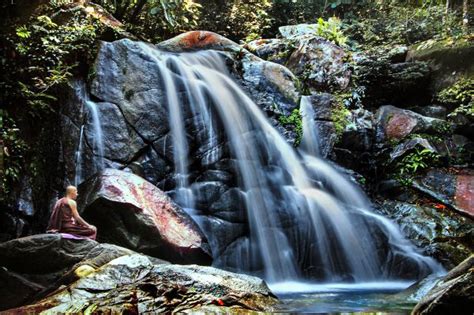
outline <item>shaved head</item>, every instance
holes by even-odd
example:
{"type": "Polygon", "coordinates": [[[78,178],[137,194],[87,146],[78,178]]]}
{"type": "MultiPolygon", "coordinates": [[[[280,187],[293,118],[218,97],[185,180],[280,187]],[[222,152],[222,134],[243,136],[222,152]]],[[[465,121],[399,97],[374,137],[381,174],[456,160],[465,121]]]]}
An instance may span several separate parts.
{"type": "Polygon", "coordinates": [[[66,191],[66,196],[72,196],[77,194],[77,188],[75,186],[69,185],[71,186],[67,186],[66,191]]]}

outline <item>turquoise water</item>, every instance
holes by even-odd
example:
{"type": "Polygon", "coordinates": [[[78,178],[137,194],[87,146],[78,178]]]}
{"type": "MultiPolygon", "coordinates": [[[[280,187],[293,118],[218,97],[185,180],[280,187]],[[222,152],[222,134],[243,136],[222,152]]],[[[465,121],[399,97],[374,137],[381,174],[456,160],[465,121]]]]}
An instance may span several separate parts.
{"type": "Polygon", "coordinates": [[[386,282],[355,284],[317,284],[295,283],[287,282],[284,283],[269,285],[273,292],[279,297],[281,304],[278,308],[283,313],[312,313],[335,314],[349,314],[353,313],[364,314],[409,314],[417,302],[397,298],[393,295],[400,292],[413,283],[411,282],[386,282]]]}

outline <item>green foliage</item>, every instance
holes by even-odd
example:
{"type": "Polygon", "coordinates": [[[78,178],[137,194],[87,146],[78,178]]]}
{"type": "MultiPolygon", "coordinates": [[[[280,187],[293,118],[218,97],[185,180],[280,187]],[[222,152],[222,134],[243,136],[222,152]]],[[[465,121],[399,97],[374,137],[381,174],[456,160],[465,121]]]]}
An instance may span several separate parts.
{"type": "Polygon", "coordinates": [[[322,18],[318,19],[316,30],[316,34],[330,41],[339,46],[343,47],[346,45],[347,39],[343,32],[341,27],[342,23],[340,19],[333,17],[326,21],[322,18]]]}
{"type": "Polygon", "coordinates": [[[4,201],[7,200],[12,190],[13,184],[19,182],[22,169],[23,169],[24,159],[24,155],[28,147],[25,142],[20,136],[20,131],[14,121],[4,110],[0,110],[0,137],[3,142],[1,147],[0,147],[2,159],[0,162],[0,173],[1,177],[0,184],[0,201],[4,201]]]}
{"type": "Polygon", "coordinates": [[[279,122],[283,125],[290,125],[294,126],[294,132],[295,130],[297,136],[294,145],[296,147],[300,144],[303,134],[303,132],[302,117],[298,107],[292,111],[290,115],[288,116],[281,115],[279,118],[279,122]]]}
{"type": "Polygon", "coordinates": [[[438,39],[462,35],[463,31],[457,12],[453,11],[446,13],[444,5],[434,5],[412,6],[395,1],[379,6],[375,4],[370,7],[370,15],[352,22],[347,31],[351,38],[361,43],[373,45],[384,45],[396,43],[409,45],[429,39],[434,38],[438,39]]]}
{"type": "Polygon", "coordinates": [[[271,0],[253,0],[245,1],[233,0],[229,1],[213,0],[198,0],[202,6],[200,19],[198,27],[201,29],[212,31],[238,42],[239,40],[250,41],[259,38],[270,26],[272,21],[269,14],[272,4],[271,0]]]}
{"type": "Polygon", "coordinates": [[[126,28],[132,33],[148,39],[152,41],[158,41],[169,38],[183,32],[195,29],[197,28],[200,12],[201,5],[195,1],[189,0],[120,0],[112,1],[106,0],[96,1],[101,5],[116,18],[125,24],[126,28]]]}
{"type": "Polygon", "coordinates": [[[435,165],[439,160],[439,155],[431,150],[424,148],[425,149],[416,148],[414,151],[404,156],[402,160],[398,162],[395,167],[395,179],[400,182],[404,186],[410,186],[416,173],[421,170],[426,169],[427,167],[435,165]]]}
{"type": "Polygon", "coordinates": [[[453,117],[459,114],[474,118],[474,79],[462,79],[457,82],[453,85],[447,88],[442,90],[437,96],[437,100],[441,103],[448,106],[453,107],[457,107],[454,111],[449,114],[448,117],[453,117]]]}
{"type": "Polygon", "coordinates": [[[351,100],[353,95],[350,93],[345,93],[343,94],[339,94],[335,95],[336,99],[336,103],[331,112],[331,121],[333,122],[336,134],[338,140],[340,139],[343,133],[350,122],[350,118],[351,112],[346,106],[351,100]]]}

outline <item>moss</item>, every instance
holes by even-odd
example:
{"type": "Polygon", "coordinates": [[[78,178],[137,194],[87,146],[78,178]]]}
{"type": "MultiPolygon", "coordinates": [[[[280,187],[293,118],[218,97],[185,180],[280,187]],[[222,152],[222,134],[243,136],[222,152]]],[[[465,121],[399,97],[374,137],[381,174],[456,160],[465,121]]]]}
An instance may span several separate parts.
{"type": "Polygon", "coordinates": [[[299,109],[297,108],[293,110],[289,116],[281,115],[278,120],[283,125],[290,125],[294,126],[294,130],[296,133],[296,137],[294,145],[296,148],[301,142],[301,141],[303,134],[303,130],[302,117],[299,109]]]}
{"type": "Polygon", "coordinates": [[[346,102],[351,99],[352,95],[351,93],[345,93],[341,94],[335,95],[336,103],[331,112],[331,120],[333,121],[336,134],[338,140],[340,139],[347,126],[350,122],[349,118],[351,113],[345,106],[346,102]]]}

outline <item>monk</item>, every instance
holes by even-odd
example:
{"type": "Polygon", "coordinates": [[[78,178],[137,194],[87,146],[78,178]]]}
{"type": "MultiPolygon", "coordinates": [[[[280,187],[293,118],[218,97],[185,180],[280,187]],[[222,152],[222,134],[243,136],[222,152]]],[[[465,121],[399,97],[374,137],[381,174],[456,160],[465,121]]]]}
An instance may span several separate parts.
{"type": "Polygon", "coordinates": [[[77,210],[77,205],[75,200],[78,195],[76,186],[68,186],[66,189],[66,196],[58,200],[55,205],[51,215],[47,230],[48,233],[64,233],[71,234],[80,238],[89,238],[95,241],[97,231],[96,227],[86,222],[79,214],[77,210]]]}

